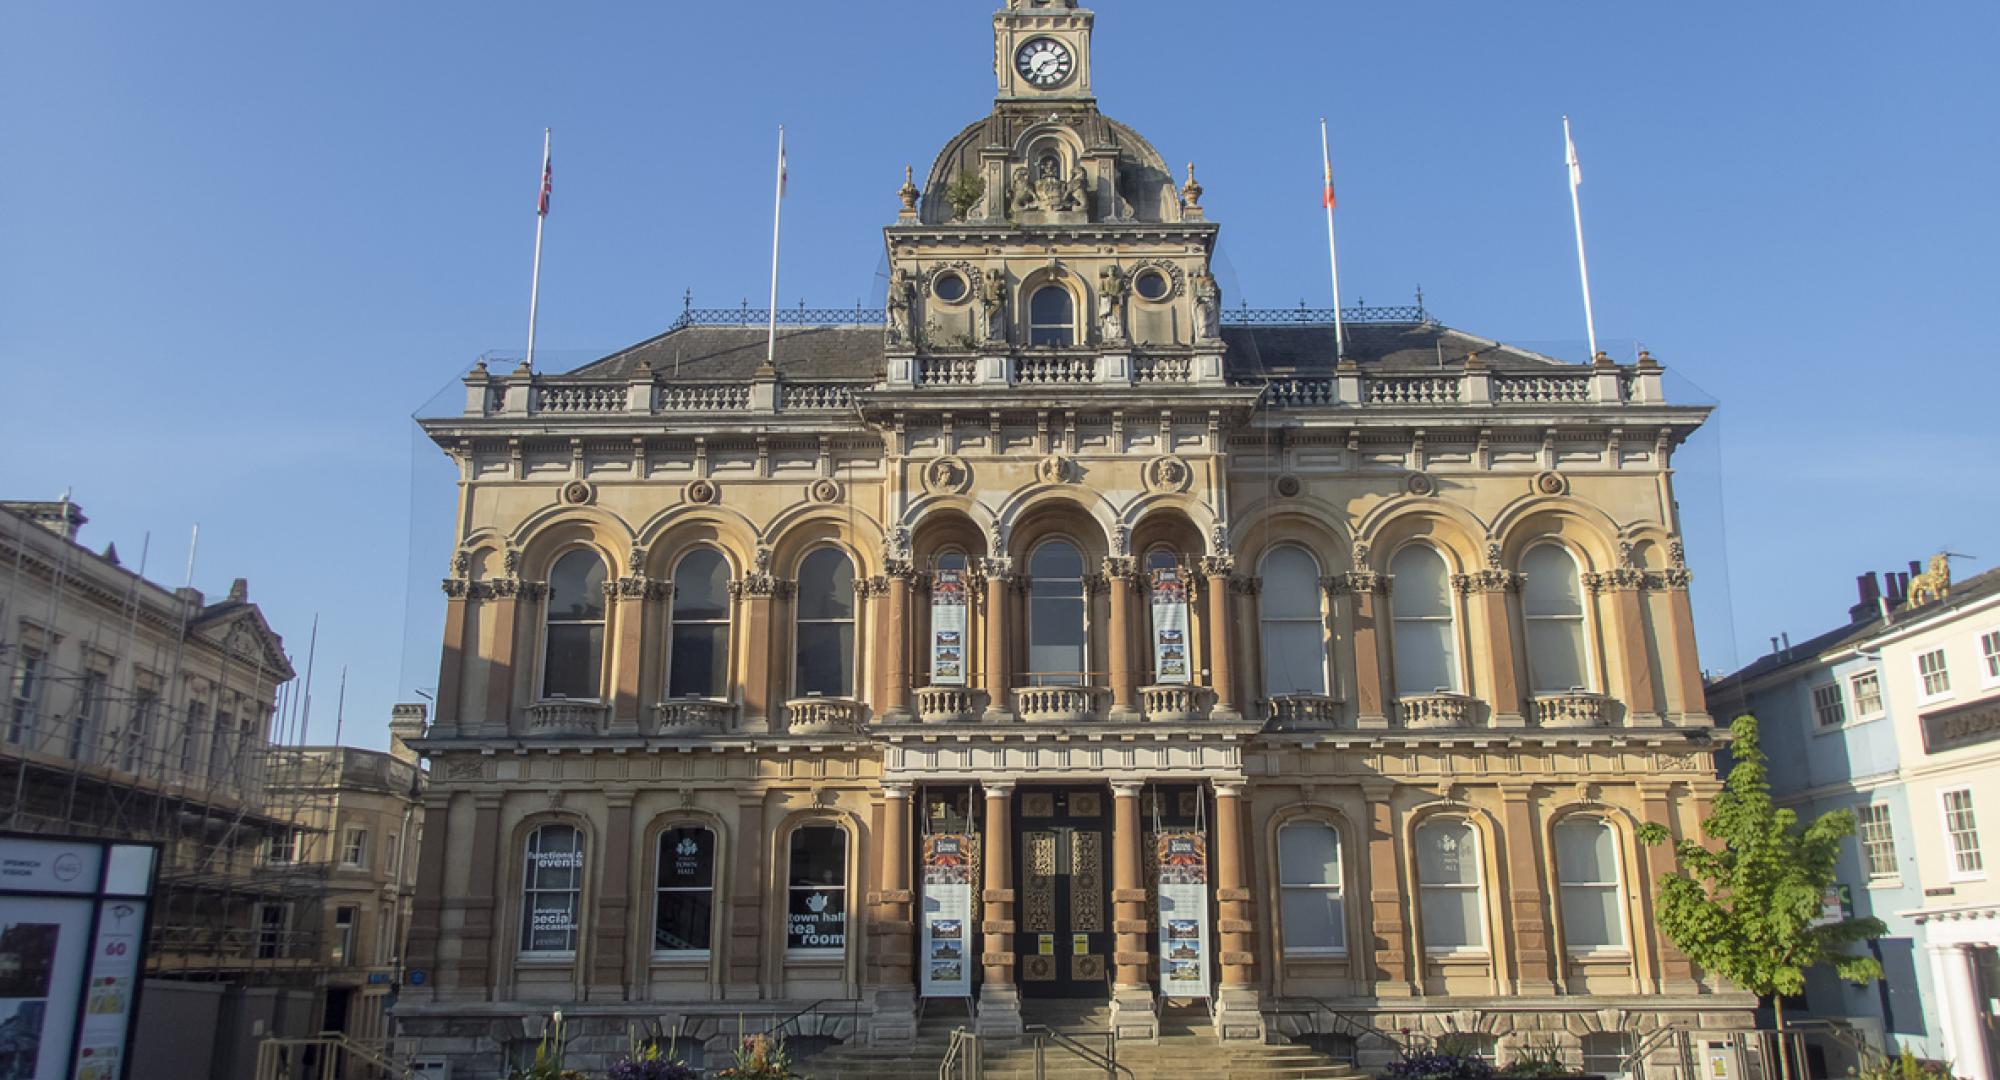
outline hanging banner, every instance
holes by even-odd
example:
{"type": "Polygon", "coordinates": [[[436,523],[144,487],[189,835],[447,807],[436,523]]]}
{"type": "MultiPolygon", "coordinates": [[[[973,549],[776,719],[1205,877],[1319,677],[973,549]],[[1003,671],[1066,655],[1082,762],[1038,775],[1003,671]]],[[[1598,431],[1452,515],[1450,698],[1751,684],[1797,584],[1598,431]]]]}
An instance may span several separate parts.
{"type": "Polygon", "coordinates": [[[1154,633],[1156,681],[1160,684],[1190,684],[1191,676],[1187,583],[1178,567],[1152,570],[1151,591],[1152,622],[1154,633]]]}
{"type": "Polygon", "coordinates": [[[972,985],[969,957],[971,938],[971,851],[976,838],[966,834],[930,834],[924,838],[920,970],[921,993],[927,997],[970,998],[972,985]]]}
{"type": "Polygon", "coordinates": [[[931,589],[931,684],[942,686],[967,686],[966,646],[968,599],[964,572],[957,570],[940,570],[935,573],[931,589]]]}
{"type": "Polygon", "coordinates": [[[1195,831],[1160,832],[1157,839],[1158,871],[1158,935],[1162,996],[1172,999],[1209,998],[1210,939],[1206,837],[1195,831]]]}

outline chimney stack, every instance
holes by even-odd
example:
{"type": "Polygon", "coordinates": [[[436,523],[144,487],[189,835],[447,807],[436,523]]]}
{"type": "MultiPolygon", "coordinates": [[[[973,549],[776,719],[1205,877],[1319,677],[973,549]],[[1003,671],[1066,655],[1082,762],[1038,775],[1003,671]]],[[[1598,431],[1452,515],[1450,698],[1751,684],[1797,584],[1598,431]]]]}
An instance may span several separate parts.
{"type": "Polygon", "coordinates": [[[1859,622],[1874,618],[1877,614],[1881,595],[1878,577],[1873,571],[1856,576],[1858,602],[1850,608],[1850,622],[1859,622]]]}
{"type": "Polygon", "coordinates": [[[422,739],[425,733],[428,709],[424,703],[397,703],[392,706],[392,715],[390,723],[390,753],[398,760],[416,764],[420,758],[418,752],[409,745],[410,741],[422,739]]]}
{"type": "Polygon", "coordinates": [[[88,519],[76,504],[67,500],[51,501],[10,501],[0,502],[0,506],[20,516],[48,532],[66,541],[75,542],[79,529],[88,519]]]}

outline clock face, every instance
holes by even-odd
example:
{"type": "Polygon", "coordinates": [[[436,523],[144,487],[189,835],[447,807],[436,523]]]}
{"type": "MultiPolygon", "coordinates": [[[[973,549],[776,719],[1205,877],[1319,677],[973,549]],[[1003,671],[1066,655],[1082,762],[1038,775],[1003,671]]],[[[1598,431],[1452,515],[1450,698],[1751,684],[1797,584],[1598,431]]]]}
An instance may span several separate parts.
{"type": "Polygon", "coordinates": [[[1036,38],[1024,44],[1017,52],[1016,67],[1021,76],[1032,85],[1043,88],[1053,87],[1066,81],[1073,72],[1074,64],[1070,50],[1061,42],[1048,38],[1036,38]]]}

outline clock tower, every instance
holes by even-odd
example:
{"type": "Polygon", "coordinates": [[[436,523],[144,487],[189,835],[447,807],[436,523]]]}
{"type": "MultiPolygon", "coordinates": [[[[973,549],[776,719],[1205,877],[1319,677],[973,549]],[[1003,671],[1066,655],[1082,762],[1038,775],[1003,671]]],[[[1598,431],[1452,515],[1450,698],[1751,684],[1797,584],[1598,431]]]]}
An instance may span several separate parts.
{"type": "Polygon", "coordinates": [[[1077,7],[1075,0],[1009,0],[1008,6],[994,15],[998,91],[1000,102],[1088,102],[1092,99],[1090,58],[1093,12],[1077,7]]]}

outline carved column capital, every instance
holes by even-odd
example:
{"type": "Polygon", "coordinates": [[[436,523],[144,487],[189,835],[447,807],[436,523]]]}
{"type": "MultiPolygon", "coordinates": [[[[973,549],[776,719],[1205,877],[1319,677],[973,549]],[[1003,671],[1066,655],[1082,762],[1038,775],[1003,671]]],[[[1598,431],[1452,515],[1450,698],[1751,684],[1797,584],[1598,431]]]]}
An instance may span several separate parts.
{"type": "Polygon", "coordinates": [[[1519,591],[1525,575],[1503,570],[1485,569],[1466,574],[1454,574],[1451,579],[1453,587],[1460,593],[1498,593],[1519,591]]]}
{"type": "Polygon", "coordinates": [[[1370,594],[1388,594],[1391,590],[1392,575],[1383,574],[1370,570],[1357,570],[1345,573],[1347,591],[1351,593],[1370,594]]]}
{"type": "Polygon", "coordinates": [[[1204,555],[1200,562],[1201,571],[1204,576],[1215,578],[1225,578],[1233,573],[1235,562],[1233,555],[1204,555]]]}

